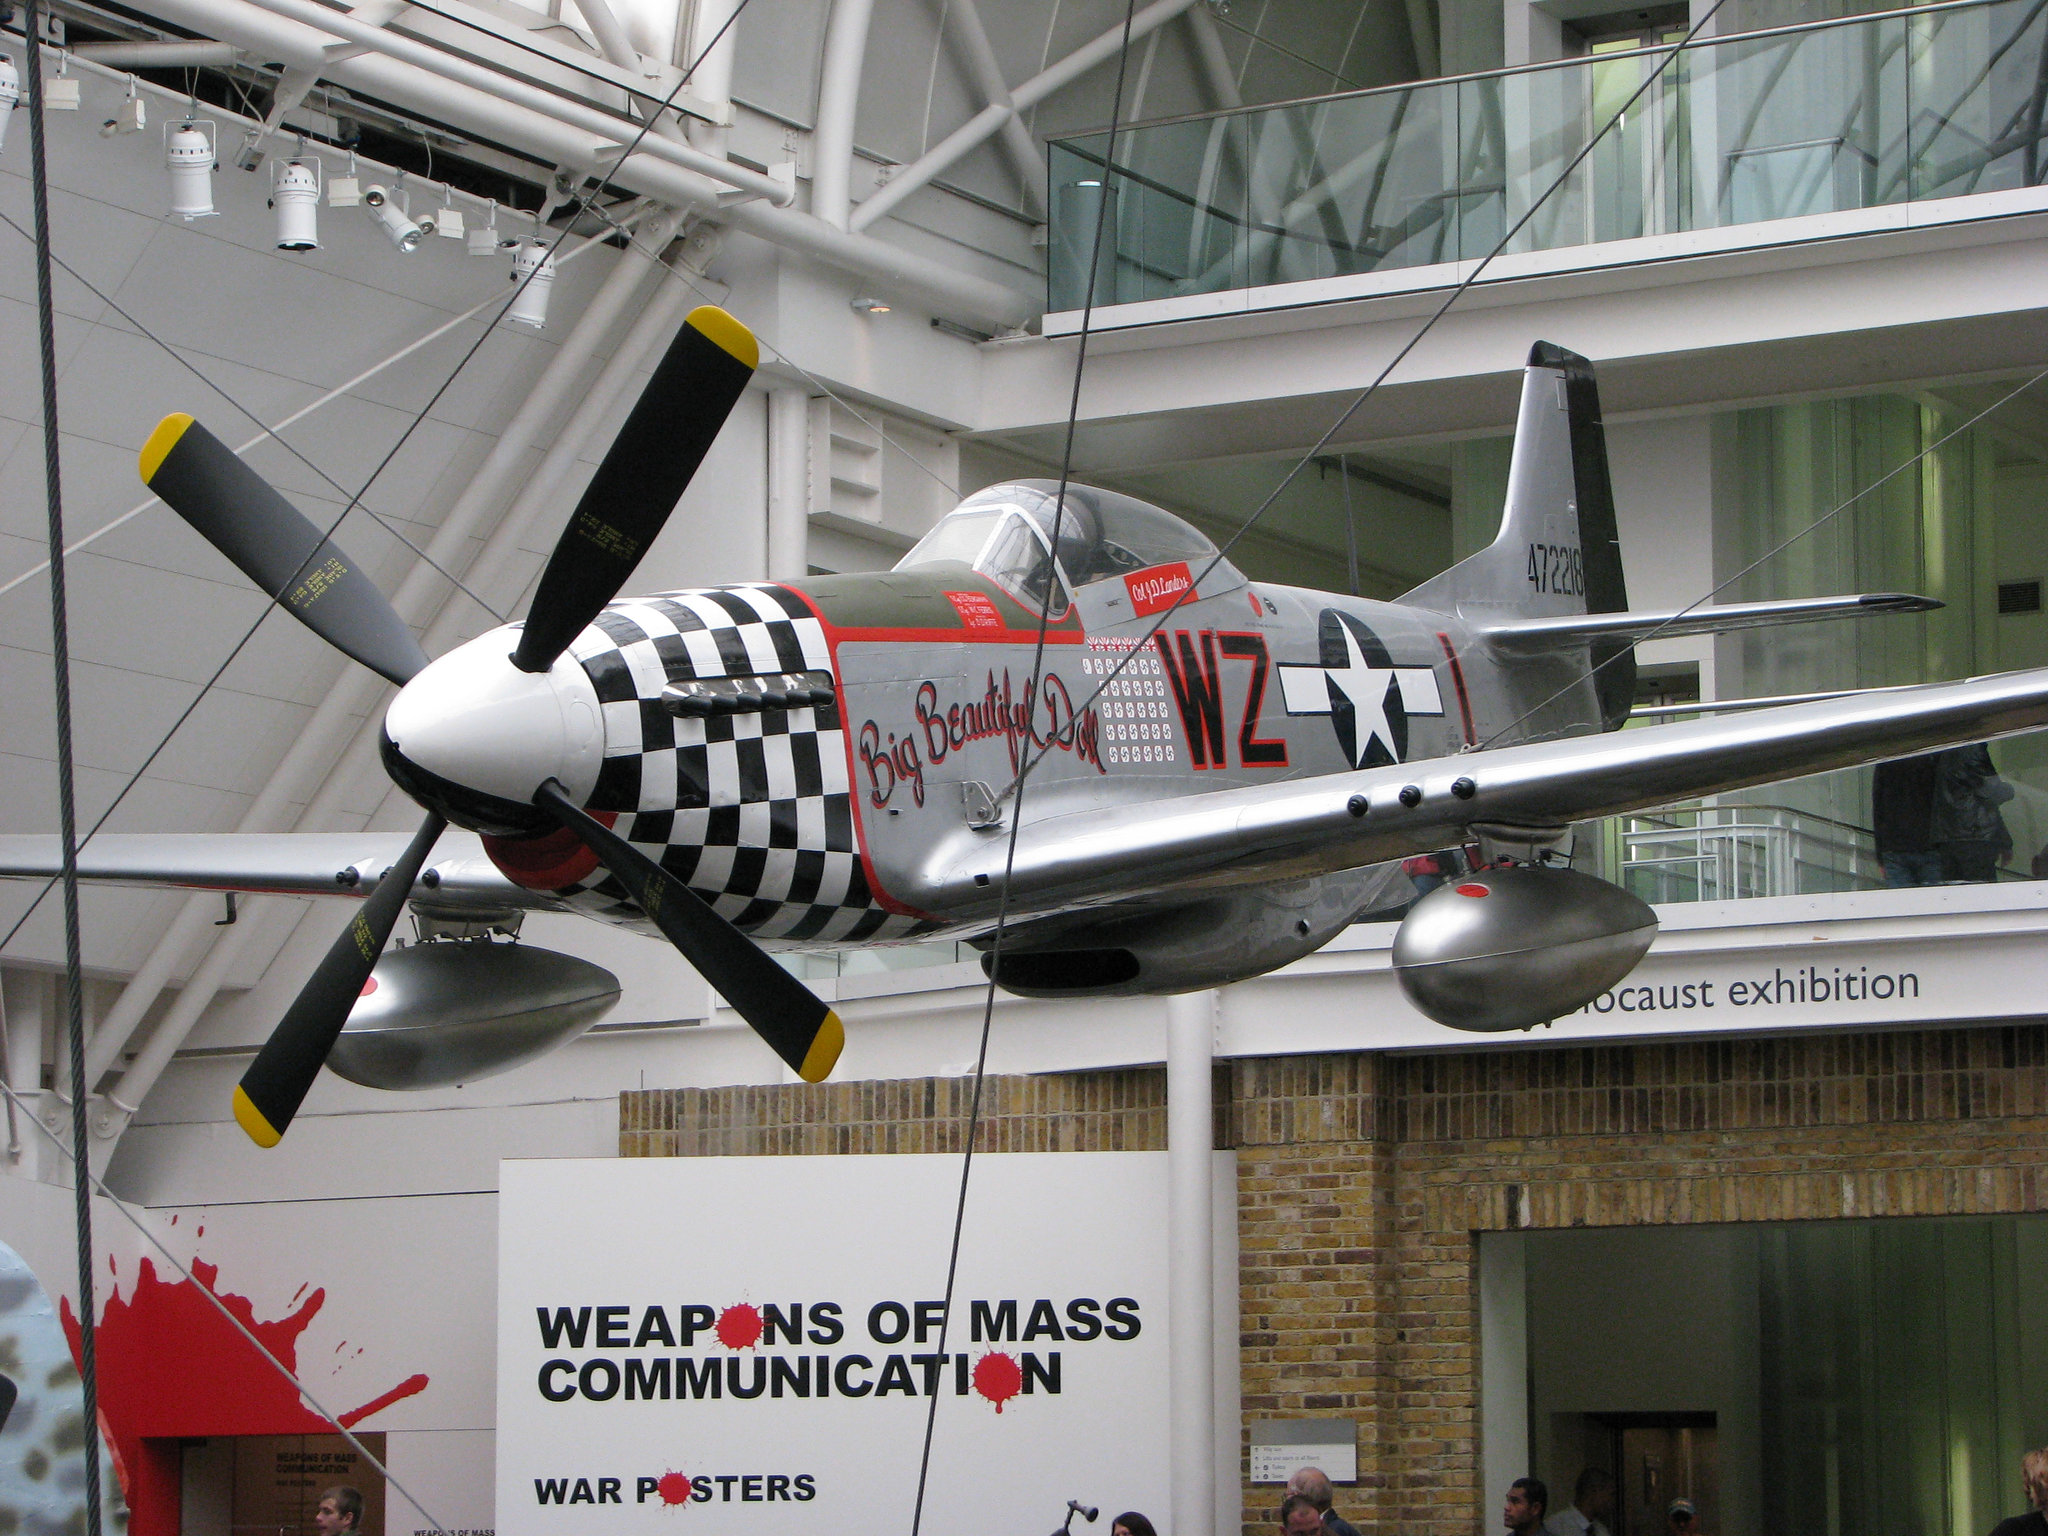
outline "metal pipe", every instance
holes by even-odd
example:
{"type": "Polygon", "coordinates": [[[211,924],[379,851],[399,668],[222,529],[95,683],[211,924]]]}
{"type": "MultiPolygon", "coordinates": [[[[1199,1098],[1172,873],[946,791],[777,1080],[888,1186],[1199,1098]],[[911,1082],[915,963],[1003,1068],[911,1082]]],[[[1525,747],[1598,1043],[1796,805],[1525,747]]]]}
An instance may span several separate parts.
{"type": "Polygon", "coordinates": [[[1168,998],[1167,1088],[1169,1175],[1170,1527],[1176,1536],[1216,1536],[1216,1480],[1213,1183],[1213,1065],[1217,993],[1212,989],[1168,998]]]}
{"type": "MultiPolygon", "coordinates": [[[[410,624],[422,620],[428,597],[446,581],[436,566],[445,566],[468,544],[485,512],[498,504],[524,469],[535,442],[577,384],[647,277],[647,266],[632,259],[635,244],[612,268],[503,430],[465,490],[444,517],[425,553],[401,586],[393,605],[410,624]]],[[[338,736],[352,718],[369,711],[383,682],[372,674],[351,666],[345,670],[236,826],[237,831],[274,830],[273,822],[289,803],[304,796],[311,776],[332,764],[338,736]]],[[[87,1057],[88,1080],[94,1081],[110,1067],[188,949],[209,931],[216,906],[211,894],[189,897],[97,1030],[87,1057]]],[[[674,223],[670,216],[656,233],[664,242],[674,223]]]]}
{"type": "Polygon", "coordinates": [[[823,45],[816,120],[812,143],[812,214],[834,229],[849,230],[851,169],[860,80],[872,17],[873,0],[833,0],[823,45]]]}
{"type": "Polygon", "coordinates": [[[691,142],[708,153],[723,156],[726,152],[731,112],[730,98],[738,28],[727,24],[740,0],[697,0],[691,9],[692,23],[686,54],[678,61],[687,66],[692,60],[696,62],[689,89],[699,102],[717,109],[721,121],[715,124],[692,117],[686,126],[691,142]]]}
{"type": "Polygon", "coordinates": [[[114,1135],[131,1119],[168,1063],[217,992],[248,939],[254,918],[262,912],[266,898],[253,898],[243,904],[241,918],[216,940],[156,1029],[151,1034],[114,1089],[110,1090],[92,1125],[96,1135],[106,1139],[114,1135]]]}
{"type": "Polygon", "coordinates": [[[609,61],[634,74],[645,76],[646,72],[638,52],[632,45],[606,0],[572,0],[583,17],[600,51],[609,61]]]}
{"type": "MultiPolygon", "coordinates": [[[[974,0],[938,0],[942,22],[952,20],[958,53],[988,105],[1012,106],[1010,92],[974,0]]],[[[1042,219],[1045,209],[1044,162],[1029,131],[1013,111],[1000,125],[997,135],[1019,178],[1028,211],[1042,219]]]]}
{"type": "Polygon", "coordinates": [[[229,43],[204,40],[176,41],[145,41],[79,43],[71,51],[75,56],[114,68],[217,66],[233,64],[242,52],[229,43]]]}
{"type": "MultiPolygon", "coordinates": [[[[1124,29],[1120,26],[1107,31],[1010,91],[1008,104],[992,103],[910,165],[900,168],[852,213],[848,227],[857,231],[865,228],[982,144],[1009,119],[1020,114],[1098,65],[1114,57],[1124,42],[1124,29]]],[[[1194,6],[1197,0],[1157,0],[1132,17],[1130,38],[1133,43],[1194,6]]],[[[817,183],[814,179],[813,206],[817,208],[817,183]]]]}
{"type": "Polygon", "coordinates": [[[779,387],[769,390],[767,420],[767,578],[772,581],[801,579],[809,573],[808,555],[810,395],[802,387],[779,387]]]}
{"type": "MultiPolygon", "coordinates": [[[[532,87],[505,74],[382,27],[369,25],[312,0],[245,0],[263,10],[356,43],[447,80],[600,137],[583,164],[606,161],[634,137],[630,123],[582,103],[532,87]]],[[[793,200],[793,191],[781,182],[661,135],[641,136],[635,155],[644,154],[696,175],[785,205],[793,200]]],[[[715,202],[715,196],[697,192],[691,202],[715,202]]],[[[636,68],[638,55],[626,49],[636,68]]],[[[573,156],[557,157],[569,163],[577,163],[573,156]]],[[[348,64],[358,68],[364,60],[356,59],[348,64]]]]}

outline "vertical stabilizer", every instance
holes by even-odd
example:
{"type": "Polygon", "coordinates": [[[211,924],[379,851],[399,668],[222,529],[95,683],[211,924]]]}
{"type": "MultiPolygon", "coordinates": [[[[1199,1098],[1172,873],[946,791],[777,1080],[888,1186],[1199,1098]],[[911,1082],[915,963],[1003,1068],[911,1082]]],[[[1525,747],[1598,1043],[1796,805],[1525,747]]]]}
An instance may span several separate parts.
{"type": "MultiPolygon", "coordinates": [[[[1456,613],[1472,622],[1627,611],[1627,601],[1597,385],[1590,361],[1553,344],[1539,341],[1532,349],[1525,372],[1501,528],[1493,543],[1402,597],[1404,603],[1456,613]]],[[[1599,668],[1593,684],[1601,723],[1611,730],[1625,719],[1634,699],[1634,662],[1625,642],[1595,642],[1589,662],[1599,668]]]]}

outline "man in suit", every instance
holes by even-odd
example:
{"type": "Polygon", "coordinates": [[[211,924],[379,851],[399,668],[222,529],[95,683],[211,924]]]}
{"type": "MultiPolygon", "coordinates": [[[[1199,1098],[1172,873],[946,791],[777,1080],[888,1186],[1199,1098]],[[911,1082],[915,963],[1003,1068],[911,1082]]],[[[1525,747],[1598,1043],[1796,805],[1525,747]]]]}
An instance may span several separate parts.
{"type": "Polygon", "coordinates": [[[1323,1529],[1327,1536],[1360,1536],[1356,1528],[1336,1514],[1333,1508],[1333,1487],[1329,1478],[1321,1469],[1312,1466],[1299,1469],[1289,1480],[1286,1490],[1290,1496],[1297,1495],[1307,1499],[1318,1511],[1323,1529]]]}
{"type": "Polygon", "coordinates": [[[2004,1520],[1993,1529],[1992,1536],[2048,1536],[2048,1491],[2048,1447],[2028,1452],[2022,1459],[2022,1478],[2026,1496],[2035,1507],[2028,1513],[2004,1520]]]}

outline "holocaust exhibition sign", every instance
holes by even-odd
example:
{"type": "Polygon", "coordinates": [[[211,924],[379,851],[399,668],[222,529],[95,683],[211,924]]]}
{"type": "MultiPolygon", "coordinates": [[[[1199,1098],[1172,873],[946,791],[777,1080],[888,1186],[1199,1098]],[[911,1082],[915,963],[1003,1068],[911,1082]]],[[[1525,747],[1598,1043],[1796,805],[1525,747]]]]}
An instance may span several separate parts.
{"type": "Polygon", "coordinates": [[[943,1298],[961,1160],[947,1155],[508,1161],[501,1167],[496,1523],[500,1536],[659,1532],[811,1533],[909,1531],[927,1417],[936,1411],[923,1523],[928,1532],[996,1528],[1036,1536],[1060,1523],[1067,1499],[1164,1516],[1168,1494],[1165,1153],[1011,1153],[976,1157],[949,1324],[943,1298]]]}

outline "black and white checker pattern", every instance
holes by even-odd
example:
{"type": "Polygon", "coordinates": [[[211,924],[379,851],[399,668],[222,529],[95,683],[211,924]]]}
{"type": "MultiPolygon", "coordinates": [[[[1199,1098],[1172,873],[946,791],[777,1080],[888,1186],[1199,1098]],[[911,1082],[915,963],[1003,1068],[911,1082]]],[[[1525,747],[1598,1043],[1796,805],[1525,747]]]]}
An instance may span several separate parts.
{"type": "MultiPolygon", "coordinates": [[[[857,851],[843,725],[836,705],[697,718],[673,717],[659,702],[664,687],[676,681],[831,670],[831,655],[821,624],[794,593],[771,584],[670,593],[613,604],[570,647],[596,688],[604,720],[606,756],[588,808],[619,813],[615,830],[656,859],[735,925],[762,940],[824,944],[904,938],[933,929],[934,924],[889,913],[875,902],[857,851]]],[[[601,869],[578,887],[571,904],[604,920],[634,922],[640,916],[616,881],[601,869]]]]}

